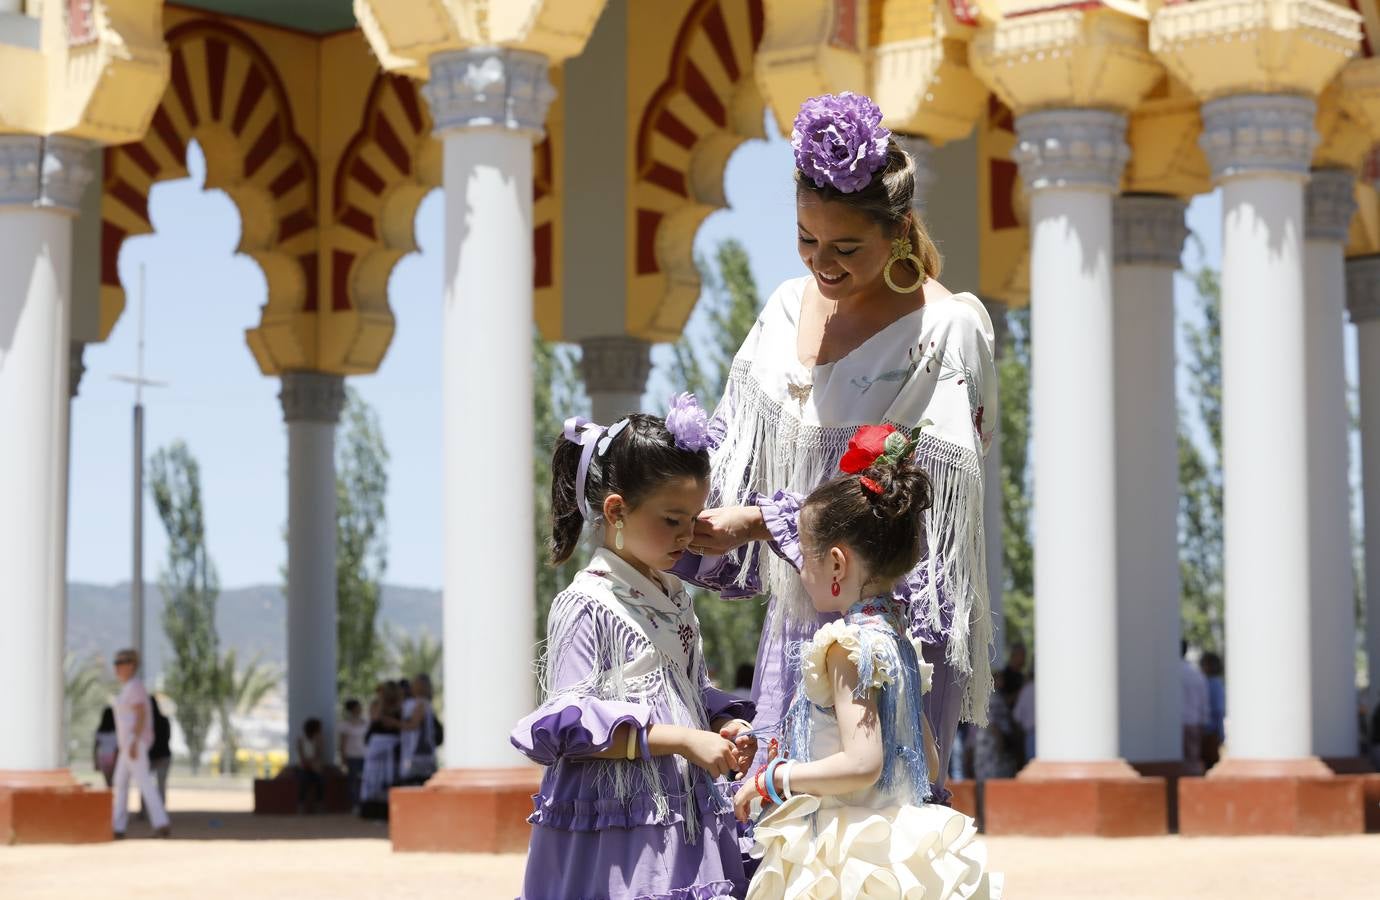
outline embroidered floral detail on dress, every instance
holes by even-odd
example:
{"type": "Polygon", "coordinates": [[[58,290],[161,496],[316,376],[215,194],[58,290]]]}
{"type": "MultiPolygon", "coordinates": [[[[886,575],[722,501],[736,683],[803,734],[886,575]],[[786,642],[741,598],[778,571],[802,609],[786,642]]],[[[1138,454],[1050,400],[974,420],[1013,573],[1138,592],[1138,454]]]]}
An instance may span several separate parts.
{"type": "Polygon", "coordinates": [[[682,646],[687,655],[693,655],[691,650],[695,635],[694,631],[688,624],[681,624],[677,630],[682,646]]]}

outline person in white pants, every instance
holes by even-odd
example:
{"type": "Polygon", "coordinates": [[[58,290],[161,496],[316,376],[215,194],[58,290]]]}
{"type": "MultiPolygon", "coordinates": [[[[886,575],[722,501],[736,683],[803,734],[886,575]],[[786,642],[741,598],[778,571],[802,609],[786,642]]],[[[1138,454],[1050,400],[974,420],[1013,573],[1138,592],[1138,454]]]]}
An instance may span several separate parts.
{"type": "Polygon", "coordinates": [[[117,652],[114,661],[115,673],[122,686],[116,699],[115,710],[118,752],[113,782],[115,795],[112,827],[116,838],[123,838],[128,822],[128,790],[132,779],[140,791],[144,807],[149,813],[156,837],[170,836],[170,823],[151,769],[148,754],[154,739],[152,711],[149,696],[138,674],[139,660],[137,650],[125,649],[117,652]]]}

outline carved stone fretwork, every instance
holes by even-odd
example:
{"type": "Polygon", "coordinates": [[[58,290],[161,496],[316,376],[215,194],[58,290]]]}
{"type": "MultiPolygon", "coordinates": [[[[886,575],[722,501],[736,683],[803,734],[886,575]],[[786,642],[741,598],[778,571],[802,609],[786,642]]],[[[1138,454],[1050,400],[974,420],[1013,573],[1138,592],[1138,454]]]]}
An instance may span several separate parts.
{"type": "Polygon", "coordinates": [[[925,137],[894,133],[895,138],[900,146],[912,157],[915,167],[915,182],[912,206],[919,213],[923,213],[930,189],[933,184],[935,175],[932,164],[934,145],[925,137]]]}
{"type": "Polygon", "coordinates": [[[1350,258],[1346,262],[1346,276],[1347,306],[1351,322],[1358,324],[1380,318],[1380,255],[1350,258]]]}
{"type": "Polygon", "coordinates": [[[1346,242],[1350,231],[1351,220],[1357,209],[1355,197],[1355,177],[1350,170],[1338,168],[1313,169],[1305,194],[1305,237],[1309,240],[1346,242]]]}
{"type": "Polygon", "coordinates": [[[1090,107],[1129,112],[1162,79],[1163,69],[1147,48],[1145,21],[1101,7],[1089,10],[1061,9],[1003,19],[974,37],[968,56],[972,69],[1017,115],[1041,108],[1090,107]]]}
{"type": "MultiPolygon", "coordinates": [[[[870,93],[884,111],[884,124],[890,128],[924,135],[937,143],[960,139],[969,134],[982,113],[988,90],[967,65],[967,43],[945,35],[941,18],[934,33],[920,38],[884,43],[873,49],[870,93]]],[[[916,4],[923,11],[925,4],[916,4]]]]}
{"type": "Polygon", "coordinates": [[[1273,173],[1306,178],[1317,138],[1314,127],[1315,103],[1310,97],[1273,94],[1244,94],[1223,97],[1204,103],[1202,111],[1204,126],[1200,141],[1212,167],[1213,177],[1218,180],[1235,176],[1273,173]]]}
{"type": "Polygon", "coordinates": [[[1029,190],[1063,187],[1097,188],[1109,191],[1117,189],[1130,152],[1125,140],[1126,118],[1120,113],[1091,109],[1052,109],[1029,113],[1016,118],[1017,141],[1012,155],[1029,190]]]}
{"type": "MultiPolygon", "coordinates": [[[[1337,80],[1339,98],[1348,114],[1365,128],[1372,142],[1380,142],[1380,57],[1354,58],[1344,66],[1337,80]]],[[[1374,35],[1371,40],[1380,39],[1380,35],[1374,35]]]]}
{"type": "Polygon", "coordinates": [[[92,156],[95,146],[86,141],[62,136],[2,135],[0,139],[0,205],[17,205],[51,209],[73,215],[79,211],[82,194],[94,173],[92,156]]]}
{"type": "Polygon", "coordinates": [[[627,336],[609,336],[581,340],[582,355],[581,370],[587,391],[591,393],[615,392],[638,393],[644,391],[651,368],[650,342],[627,336]]]}
{"type": "Polygon", "coordinates": [[[288,371],[280,376],[282,385],[279,396],[286,422],[314,422],[328,424],[337,424],[345,402],[344,380],[342,376],[312,371],[288,371]]]}
{"type": "Polygon", "coordinates": [[[1188,232],[1185,219],[1186,202],[1174,196],[1129,194],[1116,197],[1113,203],[1113,256],[1115,264],[1162,266],[1177,269],[1188,232]]]}
{"type": "Polygon", "coordinates": [[[1318,134],[1318,143],[1315,149],[1312,164],[1314,168],[1344,168],[1353,172],[1358,171],[1366,154],[1371,150],[1375,143],[1364,122],[1355,118],[1343,97],[1343,90],[1339,80],[1334,80],[1317,100],[1317,112],[1315,118],[1315,129],[1318,134]]]}
{"type": "Polygon", "coordinates": [[[469,50],[447,51],[431,58],[431,78],[421,90],[428,102],[437,135],[458,128],[495,127],[525,132],[536,138],[541,138],[548,106],[557,94],[547,77],[548,62],[545,56],[530,52],[497,48],[477,48],[469,50]]]}
{"type": "Polygon", "coordinates": [[[1357,50],[1361,36],[1361,17],[1344,5],[1324,0],[1200,0],[1190,3],[1163,4],[1154,14],[1150,24],[1150,48],[1176,77],[1187,84],[1204,100],[1240,93],[1295,93],[1315,96],[1357,50]]]}

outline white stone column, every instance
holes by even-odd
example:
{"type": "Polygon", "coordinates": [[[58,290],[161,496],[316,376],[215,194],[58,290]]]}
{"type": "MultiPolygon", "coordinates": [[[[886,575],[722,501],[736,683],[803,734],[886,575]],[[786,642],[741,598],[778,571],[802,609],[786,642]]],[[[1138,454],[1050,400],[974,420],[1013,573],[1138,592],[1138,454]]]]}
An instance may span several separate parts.
{"type": "Polygon", "coordinates": [[[1160,195],[1121,195],[1113,203],[1113,259],[1118,578],[1117,609],[1121,756],[1132,762],[1176,761],[1182,757],[1181,694],[1179,667],[1180,618],[1177,531],[1178,466],[1173,283],[1187,233],[1184,221],[1185,203],[1176,197],[1160,195]]]}
{"type": "MultiPolygon", "coordinates": [[[[283,372],[280,398],[288,433],[288,512],[287,663],[289,736],[297,736],[307,718],[320,718],[327,747],[334,748],[334,717],[337,705],[337,622],[335,429],[345,401],[343,377],[315,371],[283,372]]],[[[293,740],[292,755],[297,756],[293,740]]]]}
{"type": "Polygon", "coordinates": [[[1314,169],[1305,192],[1305,362],[1307,418],[1307,448],[1312,676],[1312,751],[1322,758],[1352,758],[1358,754],[1357,742],[1354,587],[1349,487],[1349,431],[1344,358],[1345,246],[1354,209],[1354,174],[1342,168],[1314,169]]]}
{"type": "Polygon", "coordinates": [[[1035,638],[1037,727],[1040,763],[1102,763],[1104,772],[1133,773],[1118,757],[1117,637],[1117,546],[1112,289],[1112,199],[1130,151],[1125,142],[1125,117],[1117,113],[1087,109],[1055,109],[1030,113],[1017,118],[1017,144],[1013,154],[1030,195],[1032,371],[1031,417],[1034,430],[1035,638]]]}
{"type": "Polygon", "coordinates": [[[1380,254],[1346,260],[1345,267],[1348,312],[1356,332],[1358,365],[1363,503],[1364,579],[1367,612],[1365,642],[1368,664],[1370,709],[1380,700],[1380,254]]]}
{"type": "MultiPolygon", "coordinates": [[[[591,404],[592,421],[607,425],[630,413],[641,411],[642,401],[651,367],[650,344],[646,341],[628,336],[586,338],[581,343],[582,352],[581,369],[591,404]]],[[[718,398],[700,397],[700,402],[711,408],[718,398]]]]}
{"type": "Polygon", "coordinates": [[[547,59],[538,54],[495,47],[440,53],[430,59],[430,80],[423,90],[444,148],[446,231],[443,392],[445,467],[444,677],[448,702],[446,760],[449,767],[510,767],[523,761],[507,740],[512,726],[533,707],[534,590],[533,579],[532,385],[533,275],[532,232],[532,149],[555,93],[547,78],[547,59]],[[502,601],[497,603],[489,586],[496,573],[502,573],[502,601]]]}
{"type": "Polygon", "coordinates": [[[68,138],[0,135],[0,436],[0,594],[0,678],[14,687],[3,731],[15,737],[0,741],[0,770],[40,771],[66,768],[66,754],[62,743],[65,623],[67,444],[71,352],[69,343],[72,222],[90,174],[89,143],[68,138]]]}
{"type": "Polygon", "coordinates": [[[1303,193],[1315,140],[1313,99],[1289,95],[1234,95],[1204,103],[1202,144],[1223,194],[1222,345],[1225,624],[1227,707],[1232,721],[1228,757],[1213,772],[1224,775],[1292,760],[1297,771],[1327,772],[1311,754],[1309,506],[1306,332],[1303,262],[1303,193]]]}

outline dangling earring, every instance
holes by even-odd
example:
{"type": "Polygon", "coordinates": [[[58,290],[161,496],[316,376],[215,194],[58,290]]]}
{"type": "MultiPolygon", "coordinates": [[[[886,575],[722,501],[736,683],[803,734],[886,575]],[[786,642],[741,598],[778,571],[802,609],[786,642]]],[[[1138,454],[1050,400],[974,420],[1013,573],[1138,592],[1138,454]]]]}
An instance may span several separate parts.
{"type": "Polygon", "coordinates": [[[841,591],[841,586],[836,576],[831,585],[831,595],[836,597],[840,595],[841,591]]]}
{"type": "Polygon", "coordinates": [[[913,253],[911,243],[907,237],[893,238],[891,254],[883,272],[884,280],[888,287],[896,293],[911,293],[925,283],[926,277],[922,261],[913,253]],[[892,278],[891,273],[892,266],[902,260],[909,260],[920,273],[916,282],[908,287],[898,287],[892,278]]]}
{"type": "Polygon", "coordinates": [[[624,550],[624,532],[623,534],[624,523],[621,519],[615,523],[615,548],[618,550],[624,550]]]}

